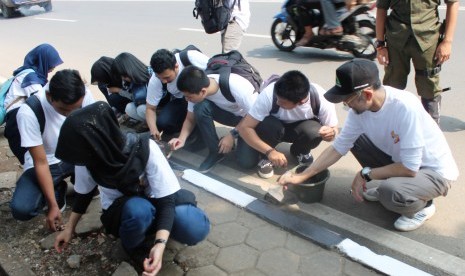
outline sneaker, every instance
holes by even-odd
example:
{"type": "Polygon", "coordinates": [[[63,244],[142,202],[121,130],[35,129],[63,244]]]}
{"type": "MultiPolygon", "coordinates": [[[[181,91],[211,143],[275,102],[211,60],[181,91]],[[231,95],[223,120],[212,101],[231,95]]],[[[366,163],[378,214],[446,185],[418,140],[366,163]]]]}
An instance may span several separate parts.
{"type": "Polygon", "coordinates": [[[198,171],[201,173],[206,173],[210,171],[215,165],[223,160],[225,156],[222,154],[214,153],[216,154],[209,154],[199,167],[198,171]]]}
{"type": "Polygon", "coordinates": [[[368,201],[375,202],[379,201],[379,197],[378,188],[371,188],[364,192],[363,193],[363,198],[368,201]]]}
{"type": "Polygon", "coordinates": [[[297,159],[299,163],[299,165],[307,165],[307,166],[312,164],[314,160],[314,159],[311,153],[307,153],[309,154],[299,154],[297,157],[297,159]]]}
{"type": "Polygon", "coordinates": [[[67,186],[67,182],[63,181],[61,181],[58,185],[56,193],[57,199],[56,197],[57,203],[59,208],[62,213],[65,211],[66,205],[66,196],[67,186]]]}
{"type": "Polygon", "coordinates": [[[121,115],[117,117],[118,123],[121,125],[125,125],[130,119],[128,115],[126,114],[119,114],[121,115]]]}
{"type": "Polygon", "coordinates": [[[399,217],[395,222],[394,225],[395,228],[400,231],[412,231],[420,227],[421,226],[430,218],[435,214],[436,209],[434,204],[430,204],[432,205],[428,206],[414,214],[415,215],[411,218],[404,216],[399,217]]]}
{"type": "Polygon", "coordinates": [[[258,174],[261,178],[265,178],[266,179],[270,178],[274,175],[274,171],[272,162],[267,159],[261,159],[258,164],[258,174]]]}

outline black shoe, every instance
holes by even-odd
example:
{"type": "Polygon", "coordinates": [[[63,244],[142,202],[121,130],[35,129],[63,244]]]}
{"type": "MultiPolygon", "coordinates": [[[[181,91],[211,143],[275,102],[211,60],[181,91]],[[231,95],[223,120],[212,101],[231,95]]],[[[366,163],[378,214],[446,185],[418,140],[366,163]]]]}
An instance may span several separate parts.
{"type": "Polygon", "coordinates": [[[206,173],[210,171],[215,165],[223,160],[225,156],[222,154],[215,153],[213,154],[209,154],[207,157],[199,167],[198,171],[201,173],[206,173]]]}

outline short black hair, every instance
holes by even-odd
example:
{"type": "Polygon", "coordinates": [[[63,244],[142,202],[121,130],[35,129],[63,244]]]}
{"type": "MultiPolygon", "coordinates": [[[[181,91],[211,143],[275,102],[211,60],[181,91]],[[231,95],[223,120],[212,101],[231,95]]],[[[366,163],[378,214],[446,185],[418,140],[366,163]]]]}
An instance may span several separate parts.
{"type": "Polygon", "coordinates": [[[193,65],[189,65],[182,70],[178,77],[177,84],[177,88],[182,92],[193,94],[199,94],[202,89],[207,87],[210,85],[210,81],[208,77],[203,70],[193,65]]]}
{"type": "Polygon", "coordinates": [[[154,72],[158,74],[162,73],[163,72],[168,69],[174,70],[177,63],[177,61],[174,54],[170,51],[166,49],[159,49],[159,50],[155,52],[152,56],[150,61],[150,65],[154,72]]]}
{"type": "Polygon", "coordinates": [[[50,80],[48,93],[53,101],[61,101],[62,103],[70,105],[75,103],[85,95],[85,84],[78,70],[70,69],[65,69],[56,72],[54,76],[50,80]]]}
{"type": "Polygon", "coordinates": [[[274,91],[276,95],[291,102],[295,104],[298,103],[304,99],[309,96],[310,83],[308,79],[304,74],[299,71],[295,70],[291,70],[282,75],[276,82],[274,87],[274,91]]]}

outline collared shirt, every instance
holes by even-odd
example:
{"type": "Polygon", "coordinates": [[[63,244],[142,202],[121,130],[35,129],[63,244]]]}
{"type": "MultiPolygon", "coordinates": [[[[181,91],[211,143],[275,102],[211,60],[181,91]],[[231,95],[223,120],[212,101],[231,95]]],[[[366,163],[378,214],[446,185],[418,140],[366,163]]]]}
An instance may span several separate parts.
{"type": "MultiPolygon", "coordinates": [[[[423,51],[434,45],[437,45],[439,38],[439,31],[441,24],[438,11],[438,7],[442,1],[438,0],[377,0],[377,8],[388,10],[391,9],[391,11],[386,22],[386,39],[389,45],[400,48],[404,46],[411,35],[413,35],[423,51]]],[[[445,0],[446,3],[455,2],[458,0],[445,0]]]]}

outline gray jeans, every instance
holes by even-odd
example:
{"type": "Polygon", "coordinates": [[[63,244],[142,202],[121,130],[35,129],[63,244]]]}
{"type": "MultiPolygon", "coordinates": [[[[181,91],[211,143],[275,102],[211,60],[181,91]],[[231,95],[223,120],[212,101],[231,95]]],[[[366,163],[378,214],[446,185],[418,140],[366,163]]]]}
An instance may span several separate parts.
{"type": "MultiPolygon", "coordinates": [[[[428,201],[440,196],[446,196],[452,182],[444,178],[436,172],[432,170],[424,168],[420,168],[415,177],[392,177],[381,181],[378,190],[380,203],[388,210],[410,217],[425,207],[428,201]]],[[[367,166],[375,168],[384,166],[393,163],[390,156],[385,153],[375,146],[365,135],[361,135],[355,143],[351,151],[358,161],[363,167],[367,166]]]]}
{"type": "Polygon", "coordinates": [[[233,50],[238,50],[241,44],[242,38],[244,34],[244,30],[241,27],[235,20],[231,20],[226,29],[221,33],[222,53],[227,53],[233,50]]]}

